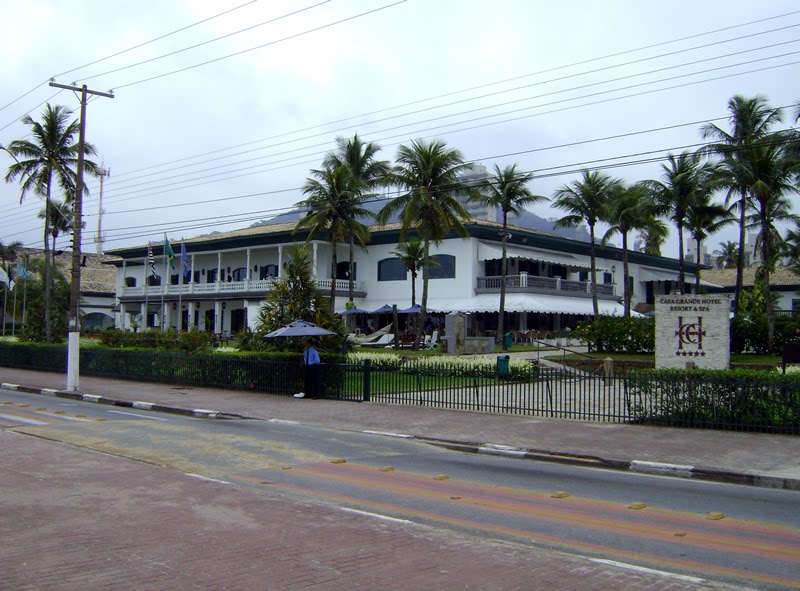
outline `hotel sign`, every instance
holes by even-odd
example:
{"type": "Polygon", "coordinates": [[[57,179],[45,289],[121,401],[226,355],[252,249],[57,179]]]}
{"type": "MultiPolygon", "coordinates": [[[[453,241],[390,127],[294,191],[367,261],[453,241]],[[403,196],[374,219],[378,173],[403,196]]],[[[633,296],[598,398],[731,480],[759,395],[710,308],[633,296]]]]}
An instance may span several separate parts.
{"type": "Polygon", "coordinates": [[[730,323],[729,319],[730,303],[727,296],[717,295],[712,296],[694,295],[665,295],[656,297],[656,341],[655,348],[657,368],[684,368],[693,366],[701,368],[720,369],[727,369],[730,361],[730,323]]]}

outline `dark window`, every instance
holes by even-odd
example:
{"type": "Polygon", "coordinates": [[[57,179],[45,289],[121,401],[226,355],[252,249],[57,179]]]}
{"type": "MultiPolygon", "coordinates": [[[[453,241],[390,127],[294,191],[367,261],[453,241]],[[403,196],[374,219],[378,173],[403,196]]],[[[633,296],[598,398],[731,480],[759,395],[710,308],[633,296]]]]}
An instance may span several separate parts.
{"type": "Polygon", "coordinates": [[[431,279],[456,278],[456,266],[455,268],[456,257],[451,255],[434,255],[431,259],[437,263],[430,266],[429,277],[431,279]]]}
{"type": "Polygon", "coordinates": [[[179,275],[180,274],[175,274],[170,276],[170,284],[173,285],[178,285],[180,280],[179,275]]]}
{"type": "Polygon", "coordinates": [[[262,280],[266,279],[270,277],[278,277],[278,266],[273,264],[269,265],[263,266],[260,267],[259,279],[262,280]]]}
{"type": "Polygon", "coordinates": [[[234,269],[231,274],[234,281],[243,281],[247,279],[247,269],[244,267],[239,267],[241,268],[234,269]]]}
{"type": "Polygon", "coordinates": [[[612,284],[613,282],[613,275],[610,273],[604,272],[603,275],[603,283],[606,284],[612,284]]]}
{"type": "MultiPolygon", "coordinates": [[[[349,268],[349,261],[337,262],[337,279],[348,280],[349,278],[348,272],[349,268]]],[[[352,279],[355,281],[357,278],[357,262],[354,261],[352,269],[353,271],[353,275],[352,279]]]]}
{"type": "Polygon", "coordinates": [[[137,283],[137,281],[135,277],[125,277],[125,286],[128,287],[136,287],[137,283]]]}
{"type": "Polygon", "coordinates": [[[206,273],[206,282],[209,283],[213,283],[217,281],[218,271],[218,269],[209,269],[206,273]]]}
{"type": "Polygon", "coordinates": [[[400,259],[395,257],[384,259],[378,262],[378,281],[404,281],[407,277],[407,270],[400,259]]]}
{"type": "Polygon", "coordinates": [[[161,277],[159,276],[155,276],[155,278],[152,274],[147,276],[147,285],[152,286],[160,286],[161,284],[161,277]]]}
{"type": "Polygon", "coordinates": [[[588,271],[579,271],[579,280],[585,282],[591,281],[590,280],[590,272],[588,271]]]}
{"type": "Polygon", "coordinates": [[[193,277],[192,283],[200,283],[200,271],[195,271],[193,277]]]}

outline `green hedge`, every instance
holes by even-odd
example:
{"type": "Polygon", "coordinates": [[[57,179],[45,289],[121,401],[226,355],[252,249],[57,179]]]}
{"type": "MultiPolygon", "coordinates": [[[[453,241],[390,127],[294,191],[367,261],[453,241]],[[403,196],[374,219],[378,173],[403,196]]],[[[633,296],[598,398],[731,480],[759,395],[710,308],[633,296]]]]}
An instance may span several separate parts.
{"type": "Polygon", "coordinates": [[[800,374],[782,374],[766,371],[696,370],[661,369],[628,372],[626,379],[628,406],[631,418],[638,422],[681,426],[793,433],[800,433],[800,374]]]}

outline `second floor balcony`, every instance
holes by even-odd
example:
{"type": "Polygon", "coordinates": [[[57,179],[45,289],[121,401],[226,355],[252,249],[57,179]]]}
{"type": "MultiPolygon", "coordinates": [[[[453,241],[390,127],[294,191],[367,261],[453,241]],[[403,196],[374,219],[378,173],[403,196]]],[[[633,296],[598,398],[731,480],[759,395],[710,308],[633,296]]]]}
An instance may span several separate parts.
{"type": "MultiPolygon", "coordinates": [[[[511,293],[538,293],[557,294],[565,296],[584,297],[591,296],[591,281],[569,280],[557,277],[547,277],[523,274],[506,276],[506,292],[511,293]]],[[[476,294],[488,293],[499,293],[503,280],[502,276],[486,276],[477,278],[476,294]]],[[[603,284],[597,283],[597,296],[605,298],[616,298],[615,284],[603,284]]]]}
{"type": "MultiPolygon", "coordinates": [[[[170,296],[176,296],[180,295],[184,297],[193,295],[212,296],[216,295],[228,297],[239,295],[246,297],[262,297],[274,289],[277,278],[271,277],[264,279],[221,282],[199,283],[192,282],[183,284],[153,285],[143,286],[123,286],[120,297],[135,298],[170,296]]],[[[335,288],[337,295],[346,295],[349,290],[349,280],[336,279],[335,288]]],[[[332,279],[317,278],[317,286],[319,290],[326,293],[330,291],[332,279]]],[[[366,293],[364,283],[360,281],[353,281],[353,289],[356,297],[364,297],[366,293]]]]}

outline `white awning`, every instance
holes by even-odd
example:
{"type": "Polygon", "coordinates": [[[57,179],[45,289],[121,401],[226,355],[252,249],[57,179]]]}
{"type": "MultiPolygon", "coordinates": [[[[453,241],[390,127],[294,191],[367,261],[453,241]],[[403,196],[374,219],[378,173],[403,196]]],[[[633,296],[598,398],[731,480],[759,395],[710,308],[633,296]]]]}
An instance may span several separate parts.
{"type": "MultiPolygon", "coordinates": [[[[570,254],[534,248],[527,248],[516,245],[511,245],[506,247],[507,257],[528,259],[576,268],[590,268],[589,257],[578,257],[570,254]]],[[[482,261],[496,259],[502,259],[502,245],[480,241],[478,245],[478,260],[482,261]]]]}
{"type": "MultiPolygon", "coordinates": [[[[506,294],[505,308],[506,312],[531,312],[588,316],[593,315],[593,306],[591,298],[564,297],[551,295],[531,294],[514,294],[506,294]]],[[[430,309],[446,312],[476,313],[481,312],[499,312],[499,294],[479,294],[469,298],[436,299],[431,298],[428,303],[430,309]]],[[[610,315],[623,315],[624,309],[622,305],[614,301],[599,300],[599,310],[601,314],[610,315]]],[[[631,315],[639,315],[633,311],[631,315]]]]}
{"type": "Polygon", "coordinates": [[[644,267],[639,270],[639,280],[645,282],[677,281],[679,278],[679,274],[677,271],[673,271],[661,269],[644,268],[644,267]]]}
{"type": "MultiPolygon", "coordinates": [[[[639,272],[639,280],[643,282],[654,282],[673,281],[677,282],[679,279],[679,273],[676,271],[672,271],[660,269],[641,268],[639,272]]],[[[721,287],[720,285],[704,280],[701,276],[700,284],[709,287],[721,287]]],[[[691,274],[687,274],[685,280],[687,284],[693,285],[695,282],[695,276],[691,274]]]]}

